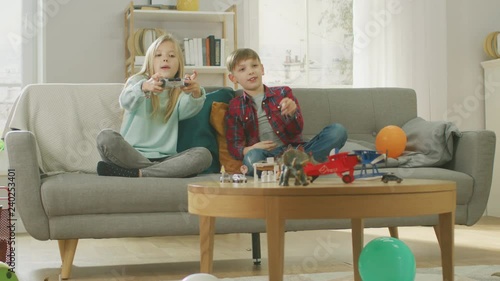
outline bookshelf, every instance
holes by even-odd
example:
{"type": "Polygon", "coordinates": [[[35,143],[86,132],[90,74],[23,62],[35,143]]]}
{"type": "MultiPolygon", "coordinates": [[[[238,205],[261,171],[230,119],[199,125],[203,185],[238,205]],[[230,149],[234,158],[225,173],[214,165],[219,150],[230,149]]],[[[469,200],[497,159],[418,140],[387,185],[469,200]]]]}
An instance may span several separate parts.
{"type": "Polygon", "coordinates": [[[138,53],[137,44],[134,44],[136,33],[139,30],[145,28],[159,30],[173,34],[182,46],[185,38],[205,38],[212,34],[224,41],[224,49],[221,53],[221,66],[197,66],[185,65],[186,74],[196,69],[200,77],[203,76],[213,84],[208,86],[237,86],[227,79],[228,72],[224,64],[225,58],[229,53],[237,47],[237,18],[236,7],[234,4],[222,12],[200,11],[156,10],[148,10],[134,9],[134,5],[131,1],[125,12],[125,79],[139,71],[141,66],[136,64],[136,57],[138,53]]]}

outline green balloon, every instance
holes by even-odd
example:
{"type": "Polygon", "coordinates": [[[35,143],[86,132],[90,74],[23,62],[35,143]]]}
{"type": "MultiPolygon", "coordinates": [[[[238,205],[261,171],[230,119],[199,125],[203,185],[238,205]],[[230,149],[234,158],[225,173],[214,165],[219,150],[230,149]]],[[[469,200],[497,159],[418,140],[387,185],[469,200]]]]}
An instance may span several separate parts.
{"type": "Polygon", "coordinates": [[[18,281],[18,279],[15,273],[9,270],[11,268],[6,263],[0,262],[0,281],[18,281]]]}
{"type": "Polygon", "coordinates": [[[416,265],[414,256],[408,246],[400,240],[392,237],[381,237],[372,240],[364,247],[360,255],[358,263],[359,272],[362,280],[365,281],[414,281],[416,273],[416,265]]]}

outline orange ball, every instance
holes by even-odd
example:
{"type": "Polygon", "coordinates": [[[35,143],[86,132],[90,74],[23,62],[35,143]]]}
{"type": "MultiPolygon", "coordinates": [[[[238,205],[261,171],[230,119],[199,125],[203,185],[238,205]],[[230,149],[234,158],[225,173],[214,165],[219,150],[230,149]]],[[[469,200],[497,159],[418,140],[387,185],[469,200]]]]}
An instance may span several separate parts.
{"type": "Polygon", "coordinates": [[[380,153],[387,153],[387,157],[396,158],[402,154],[405,150],[407,139],[405,132],[399,127],[394,125],[390,125],[381,129],[377,135],[375,140],[376,150],[380,153]]]}

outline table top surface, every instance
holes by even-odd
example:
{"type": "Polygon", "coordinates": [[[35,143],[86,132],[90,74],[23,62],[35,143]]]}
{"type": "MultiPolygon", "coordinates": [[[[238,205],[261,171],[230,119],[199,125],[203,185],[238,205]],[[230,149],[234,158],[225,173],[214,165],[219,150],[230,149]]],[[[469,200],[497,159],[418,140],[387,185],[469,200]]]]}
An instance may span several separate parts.
{"type": "Polygon", "coordinates": [[[188,191],[192,193],[227,195],[259,195],[263,196],[270,195],[279,196],[302,195],[342,195],[391,194],[426,193],[452,191],[456,191],[456,183],[452,181],[440,180],[418,179],[405,179],[400,183],[391,181],[386,184],[379,179],[365,180],[356,180],[350,184],[343,183],[341,179],[333,178],[319,178],[315,181],[307,186],[297,186],[293,185],[287,186],[280,186],[277,182],[265,183],[251,179],[246,183],[223,183],[216,181],[195,182],[188,185],[188,191]]]}

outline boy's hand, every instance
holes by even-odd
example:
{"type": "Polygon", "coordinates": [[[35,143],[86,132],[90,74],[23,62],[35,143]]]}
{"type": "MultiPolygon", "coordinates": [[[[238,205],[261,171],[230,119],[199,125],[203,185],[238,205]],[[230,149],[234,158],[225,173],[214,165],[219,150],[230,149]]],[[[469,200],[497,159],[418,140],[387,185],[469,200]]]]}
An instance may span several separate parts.
{"type": "Polygon", "coordinates": [[[288,98],[284,98],[280,101],[281,115],[288,116],[292,116],[295,112],[297,108],[297,106],[295,102],[292,99],[288,98]]]}
{"type": "Polygon", "coordinates": [[[161,80],[162,76],[160,74],[156,73],[149,79],[142,84],[142,91],[146,93],[146,96],[146,97],[150,97],[147,93],[152,93],[150,92],[156,93],[160,93],[165,89],[162,87],[162,83],[161,80]]]}
{"type": "Polygon", "coordinates": [[[277,145],[275,142],[271,141],[261,141],[249,147],[245,147],[243,151],[243,153],[245,156],[247,152],[253,149],[257,148],[267,150],[271,150],[277,147],[277,145]]]}
{"type": "Polygon", "coordinates": [[[200,86],[196,80],[197,76],[197,71],[195,70],[194,69],[193,74],[189,75],[190,74],[185,74],[185,82],[186,86],[182,87],[181,88],[182,91],[188,93],[192,93],[193,98],[199,98],[201,95],[201,91],[200,86]]]}

